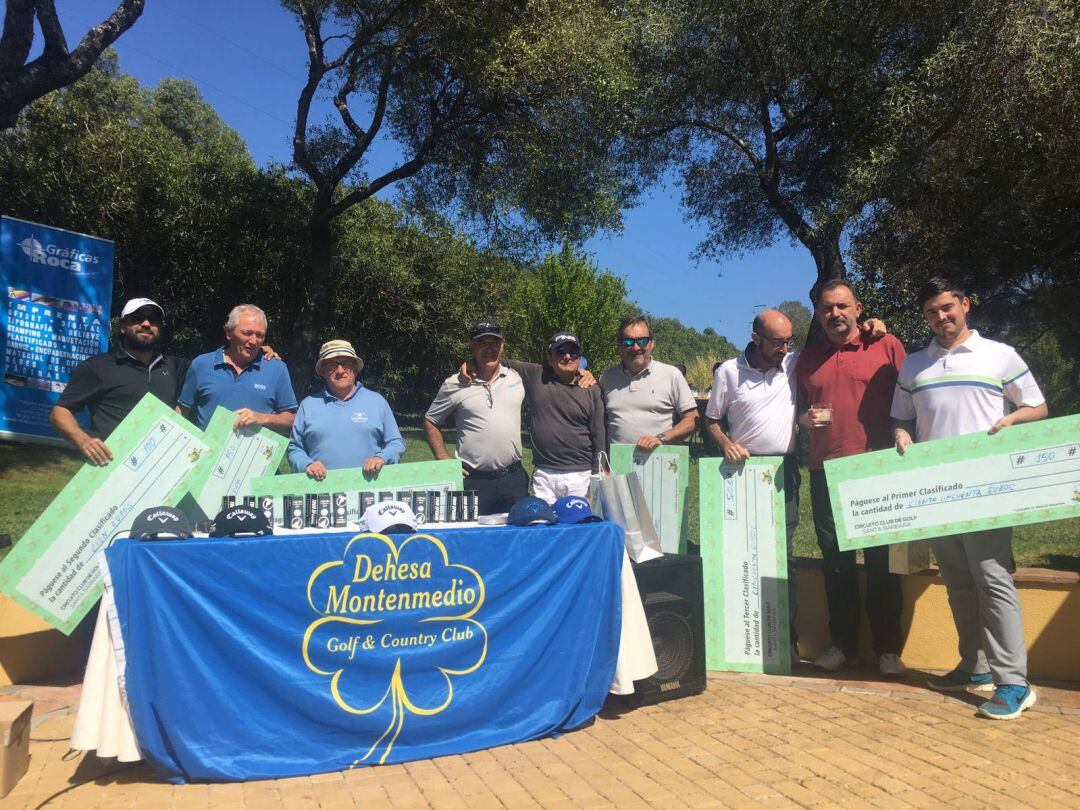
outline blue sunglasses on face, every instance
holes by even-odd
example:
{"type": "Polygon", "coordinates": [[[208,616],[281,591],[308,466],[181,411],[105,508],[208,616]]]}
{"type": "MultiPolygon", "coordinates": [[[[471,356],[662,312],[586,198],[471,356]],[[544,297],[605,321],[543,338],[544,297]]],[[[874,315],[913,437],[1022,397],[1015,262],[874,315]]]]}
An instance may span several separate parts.
{"type": "Polygon", "coordinates": [[[561,357],[569,355],[571,357],[575,358],[580,357],[581,354],[580,349],[576,348],[562,347],[558,347],[553,350],[557,356],[561,357]]]}
{"type": "Polygon", "coordinates": [[[652,335],[637,338],[623,337],[619,338],[618,343],[623,347],[629,348],[636,345],[641,348],[645,348],[652,339],[652,335]]]}

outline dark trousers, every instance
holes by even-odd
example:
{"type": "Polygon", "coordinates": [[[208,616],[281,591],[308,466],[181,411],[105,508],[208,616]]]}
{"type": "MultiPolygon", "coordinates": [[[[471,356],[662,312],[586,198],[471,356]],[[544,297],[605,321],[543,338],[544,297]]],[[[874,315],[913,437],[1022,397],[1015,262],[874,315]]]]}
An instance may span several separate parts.
{"type": "Polygon", "coordinates": [[[469,469],[463,483],[465,490],[475,491],[479,493],[479,514],[484,515],[508,512],[515,502],[528,495],[528,477],[521,463],[518,462],[504,470],[494,471],[485,471],[469,469]]]}
{"type": "Polygon", "coordinates": [[[797,572],[794,559],[793,538],[798,525],[801,473],[796,454],[792,453],[784,456],[783,466],[785,501],[787,556],[788,609],[791,649],[793,660],[798,657],[797,650],[797,642],[798,638],[796,626],[797,608],[797,572]]]}
{"type": "MultiPolygon", "coordinates": [[[[826,479],[825,470],[810,470],[811,501],[817,538],[823,557],[825,587],[832,644],[838,647],[850,658],[857,658],[860,605],[855,552],[839,550],[826,479]]],[[[864,549],[866,577],[866,608],[872,632],[874,655],[900,652],[902,647],[900,620],[902,608],[902,594],[899,576],[888,572],[888,545],[864,549]]]]}

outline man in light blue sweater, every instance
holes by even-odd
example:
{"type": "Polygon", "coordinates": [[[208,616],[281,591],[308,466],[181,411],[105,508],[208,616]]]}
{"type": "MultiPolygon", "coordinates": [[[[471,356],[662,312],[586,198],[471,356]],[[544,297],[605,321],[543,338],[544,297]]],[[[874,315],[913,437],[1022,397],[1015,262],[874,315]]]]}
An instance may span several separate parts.
{"type": "Polygon", "coordinates": [[[326,390],[321,394],[307,397],[301,403],[294,422],[287,454],[292,469],[296,472],[303,471],[314,480],[323,480],[328,469],[363,467],[365,474],[376,475],[383,465],[397,463],[406,449],[390,406],[382,396],[365,388],[356,378],[364,364],[348,341],[332,340],[322,345],[315,370],[326,381],[326,390]]]}

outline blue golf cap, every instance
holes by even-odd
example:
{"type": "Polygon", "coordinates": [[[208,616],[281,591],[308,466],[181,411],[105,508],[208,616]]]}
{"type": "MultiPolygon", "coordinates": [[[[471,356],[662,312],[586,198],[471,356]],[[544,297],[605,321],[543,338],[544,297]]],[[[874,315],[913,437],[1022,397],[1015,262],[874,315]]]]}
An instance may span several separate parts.
{"type": "Polygon", "coordinates": [[[599,521],[603,519],[594,514],[588,499],[578,496],[566,496],[557,500],[553,505],[553,509],[557,516],[559,523],[570,524],[599,521]]]}
{"type": "Polygon", "coordinates": [[[518,526],[527,526],[537,524],[545,524],[550,525],[558,522],[558,517],[549,504],[538,498],[530,496],[517,501],[509,511],[507,520],[508,524],[518,526]]]}

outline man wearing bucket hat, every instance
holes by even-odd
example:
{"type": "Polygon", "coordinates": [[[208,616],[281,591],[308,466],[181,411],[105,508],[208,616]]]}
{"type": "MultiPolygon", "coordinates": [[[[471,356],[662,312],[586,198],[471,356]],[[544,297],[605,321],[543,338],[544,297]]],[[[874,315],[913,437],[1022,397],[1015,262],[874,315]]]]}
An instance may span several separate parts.
{"type": "Polygon", "coordinates": [[[104,441],[146,393],[151,393],[171,408],[176,406],[181,385],[189,364],[187,360],[163,354],[159,348],[164,322],[164,309],[150,298],[133,298],[123,306],[120,319],[120,343],[108,352],[87,358],[73,370],[67,385],[50,414],[50,421],[58,433],[81,452],[89,463],[104,467],[114,456],[104,441]],[[90,412],[90,431],[83,430],[75,417],[85,408],[90,412]]]}
{"type": "Polygon", "coordinates": [[[363,467],[366,474],[376,475],[383,465],[398,463],[406,447],[390,407],[381,395],[365,387],[356,377],[364,364],[349,341],[332,339],[321,346],[315,372],[325,380],[325,389],[322,393],[305,398],[300,406],[293,424],[287,455],[293,470],[306,472],[309,477],[322,481],[328,469],[363,467]]]}
{"type": "Polygon", "coordinates": [[[224,328],[227,343],[215,351],[200,355],[191,362],[178,398],[179,409],[202,429],[206,428],[217,407],[223,407],[236,412],[235,428],[257,425],[288,435],[292,426],[297,404],[287,368],[281,360],[267,355],[265,344],[267,329],[267,317],[259,307],[242,303],[231,310],[224,328]]]}

